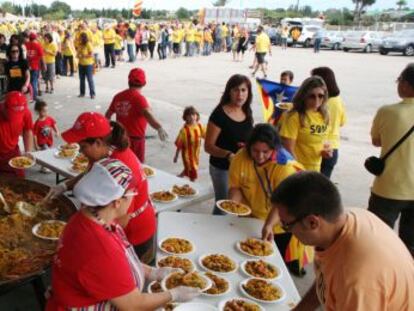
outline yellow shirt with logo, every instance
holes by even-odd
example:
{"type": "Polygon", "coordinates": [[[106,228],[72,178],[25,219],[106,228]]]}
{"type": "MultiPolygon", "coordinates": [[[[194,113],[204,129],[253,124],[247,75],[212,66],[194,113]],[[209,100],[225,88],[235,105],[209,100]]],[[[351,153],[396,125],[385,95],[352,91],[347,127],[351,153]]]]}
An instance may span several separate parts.
{"type": "Polygon", "coordinates": [[[103,32],[103,36],[104,44],[113,44],[115,43],[116,33],[114,29],[112,28],[108,28],[110,29],[105,29],[103,32]]]}
{"type": "Polygon", "coordinates": [[[269,51],[270,47],[270,40],[267,34],[263,32],[257,36],[256,38],[255,45],[257,54],[258,53],[266,53],[269,51]]]}
{"type": "Polygon", "coordinates": [[[48,43],[45,42],[43,45],[44,55],[44,60],[46,64],[50,64],[55,63],[55,58],[58,50],[57,46],[54,42],[48,43]]]}
{"type": "Polygon", "coordinates": [[[294,154],[297,161],[301,163],[307,170],[316,171],[320,171],[320,167],[322,160],[321,153],[323,149],[323,144],[325,140],[327,140],[329,129],[328,125],[325,122],[321,113],[313,111],[306,111],[303,127],[301,124],[298,112],[292,111],[287,114],[282,124],[280,135],[281,136],[288,139],[295,140],[294,154]]]}
{"type": "Polygon", "coordinates": [[[328,135],[328,139],[333,149],[338,149],[340,145],[340,127],[344,126],[346,122],[346,114],[343,101],[340,96],[339,96],[329,98],[327,104],[329,115],[330,130],[328,135]]]}
{"type": "MultiPolygon", "coordinates": [[[[266,196],[258,176],[260,176],[264,187],[268,188],[270,186],[272,192],[284,179],[302,169],[302,166],[293,161],[283,165],[278,164],[273,161],[270,161],[260,166],[256,166],[258,172],[256,173],[254,162],[248,154],[247,150],[243,148],[235,155],[230,164],[229,173],[229,189],[233,188],[237,188],[241,190],[245,199],[252,210],[252,216],[265,221],[271,209],[271,205],[270,198],[266,196]]],[[[274,230],[276,234],[284,231],[279,226],[275,226],[274,230]]]]}
{"type": "Polygon", "coordinates": [[[65,56],[74,56],[75,52],[73,44],[74,43],[70,40],[72,39],[67,39],[63,41],[62,42],[62,54],[65,56]]]}
{"type": "Polygon", "coordinates": [[[102,32],[99,30],[98,30],[94,33],[92,33],[92,45],[94,48],[95,49],[99,48],[103,45],[103,41],[102,32]]]}
{"type": "Polygon", "coordinates": [[[180,43],[181,40],[180,31],[177,29],[173,31],[172,36],[172,42],[175,43],[180,43]]]}
{"type": "MultiPolygon", "coordinates": [[[[407,200],[414,201],[414,132],[387,158],[385,168],[382,174],[376,177],[372,188],[372,192],[377,195],[388,199],[399,200],[407,200]]],[[[381,144],[381,156],[391,149],[401,137],[403,137],[414,124],[414,98],[407,98],[396,104],[384,106],[379,109],[374,120],[371,131],[371,135],[373,139],[380,140],[381,144]]]]}
{"type": "Polygon", "coordinates": [[[185,34],[185,38],[186,42],[193,42],[195,41],[195,37],[196,31],[195,29],[188,29],[185,34]]]}
{"type": "Polygon", "coordinates": [[[94,64],[93,49],[92,44],[88,42],[87,44],[79,47],[78,51],[79,65],[85,66],[92,65],[94,64]]]}

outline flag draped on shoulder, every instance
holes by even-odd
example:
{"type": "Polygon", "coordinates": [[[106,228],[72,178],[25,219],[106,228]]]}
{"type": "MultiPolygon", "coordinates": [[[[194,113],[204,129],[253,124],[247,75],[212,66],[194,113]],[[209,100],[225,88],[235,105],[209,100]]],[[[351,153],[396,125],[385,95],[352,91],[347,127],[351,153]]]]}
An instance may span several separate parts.
{"type": "Polygon", "coordinates": [[[277,108],[277,103],[291,103],[295,93],[298,89],[298,87],[281,84],[276,82],[264,79],[256,79],[257,84],[260,97],[262,102],[264,122],[268,122],[276,117],[279,118],[283,110],[277,108]],[[281,110],[279,115],[279,110],[281,110]]]}
{"type": "Polygon", "coordinates": [[[136,1],[133,8],[132,12],[135,17],[137,17],[141,15],[142,10],[143,0],[136,0],[136,1]]]}

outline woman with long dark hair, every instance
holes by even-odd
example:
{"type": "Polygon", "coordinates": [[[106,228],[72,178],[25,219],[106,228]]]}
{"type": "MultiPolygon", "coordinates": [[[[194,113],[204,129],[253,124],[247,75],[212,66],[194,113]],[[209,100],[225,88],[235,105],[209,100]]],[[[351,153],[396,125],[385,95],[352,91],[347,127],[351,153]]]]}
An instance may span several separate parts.
{"type": "MultiPolygon", "coordinates": [[[[231,159],[238,150],[243,147],[249,134],[253,127],[253,119],[251,106],[252,100],[252,89],[250,79],[243,75],[236,74],[229,79],[219,103],[210,116],[207,128],[205,143],[205,151],[210,154],[210,174],[214,189],[216,201],[227,198],[228,186],[228,171],[231,159]]],[[[222,214],[220,210],[215,207],[213,213],[216,214],[222,214]]]]}
{"type": "Polygon", "coordinates": [[[280,135],[283,139],[283,145],[307,170],[320,171],[322,157],[329,157],[333,151],[326,143],[329,131],[329,115],[327,107],[328,91],[325,83],[321,77],[314,76],[305,80],[293,98],[293,108],[287,115],[282,124],[280,135]]]}
{"type": "Polygon", "coordinates": [[[343,101],[340,95],[340,91],[333,70],[328,67],[317,67],[311,71],[312,76],[320,76],[324,81],[327,87],[328,95],[328,100],[327,105],[330,121],[330,128],[327,140],[333,150],[332,153],[332,157],[324,157],[322,160],[321,169],[321,173],[330,178],[339,156],[338,151],[340,143],[340,129],[346,122],[346,114],[343,101]]]}

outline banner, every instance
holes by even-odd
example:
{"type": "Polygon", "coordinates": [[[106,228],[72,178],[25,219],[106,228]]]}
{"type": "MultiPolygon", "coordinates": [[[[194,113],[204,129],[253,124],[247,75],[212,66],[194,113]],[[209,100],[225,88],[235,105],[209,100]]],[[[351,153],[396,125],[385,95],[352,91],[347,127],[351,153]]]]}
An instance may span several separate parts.
{"type": "Polygon", "coordinates": [[[135,17],[139,17],[141,14],[142,10],[143,0],[136,0],[136,2],[133,8],[132,12],[135,17]]]}

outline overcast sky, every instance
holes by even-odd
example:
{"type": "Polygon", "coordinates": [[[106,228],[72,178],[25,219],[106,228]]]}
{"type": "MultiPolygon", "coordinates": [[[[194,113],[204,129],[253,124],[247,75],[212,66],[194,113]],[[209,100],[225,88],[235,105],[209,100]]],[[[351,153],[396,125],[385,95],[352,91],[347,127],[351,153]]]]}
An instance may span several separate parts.
{"type": "MultiPolygon", "coordinates": [[[[190,9],[198,9],[202,7],[211,7],[213,1],[207,0],[144,0],[144,8],[151,9],[164,9],[173,10],[182,7],[190,9]]],[[[69,4],[73,9],[94,8],[123,8],[132,7],[136,0],[62,0],[69,4]]],[[[236,8],[242,7],[243,8],[254,8],[258,7],[275,8],[286,8],[292,5],[296,5],[297,0],[232,0],[228,6],[236,8]]],[[[300,0],[300,6],[310,5],[315,9],[321,9],[321,10],[333,7],[338,8],[346,7],[353,8],[352,0],[300,0]]],[[[396,0],[377,0],[375,5],[372,6],[371,9],[382,9],[395,7],[396,0]]],[[[16,4],[33,3],[49,5],[54,0],[10,0],[16,4]]],[[[411,9],[414,5],[414,0],[407,0],[408,4],[411,9]]],[[[4,1],[6,0],[0,0],[0,3],[4,1]]]]}

